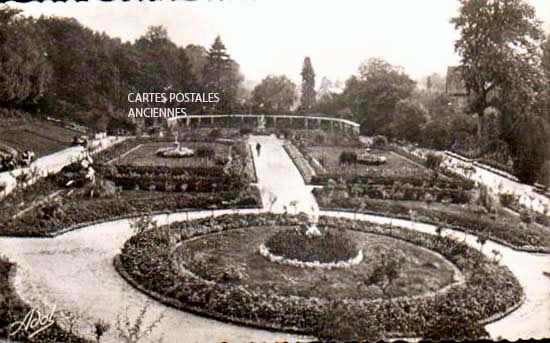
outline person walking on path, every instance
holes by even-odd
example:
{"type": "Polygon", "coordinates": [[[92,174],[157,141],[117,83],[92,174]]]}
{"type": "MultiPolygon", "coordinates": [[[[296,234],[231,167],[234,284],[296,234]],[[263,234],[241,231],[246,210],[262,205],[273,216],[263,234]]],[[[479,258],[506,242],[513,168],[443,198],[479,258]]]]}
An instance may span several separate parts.
{"type": "Polygon", "coordinates": [[[258,142],[256,145],[257,154],[258,158],[260,156],[261,148],[261,144],[258,142]]]}

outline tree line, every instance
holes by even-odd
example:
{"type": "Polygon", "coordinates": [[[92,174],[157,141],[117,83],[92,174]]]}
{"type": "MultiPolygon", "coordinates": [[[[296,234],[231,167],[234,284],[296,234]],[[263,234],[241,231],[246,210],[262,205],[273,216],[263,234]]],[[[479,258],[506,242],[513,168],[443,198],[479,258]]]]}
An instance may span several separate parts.
{"type": "MultiPolygon", "coordinates": [[[[545,178],[550,183],[549,149],[550,143],[550,37],[545,37],[534,9],[524,0],[458,0],[460,4],[458,15],[450,21],[461,35],[455,43],[455,50],[462,57],[458,69],[468,92],[466,108],[457,110],[456,99],[442,90],[435,74],[429,77],[426,90],[421,90],[403,69],[379,58],[372,58],[361,63],[357,73],[347,80],[341,92],[331,92],[329,82],[323,80],[318,92],[315,86],[315,73],[310,57],[304,59],[301,73],[302,81],[300,90],[286,75],[268,75],[250,92],[245,89],[239,64],[232,59],[219,36],[209,48],[191,44],[181,48],[172,42],[163,26],[149,27],[146,33],[131,43],[86,28],[73,18],[43,17],[36,19],[22,16],[19,10],[6,7],[0,8],[0,108],[19,109],[33,114],[66,117],[94,128],[101,129],[124,122],[129,106],[127,94],[131,92],[220,92],[221,102],[213,104],[186,104],[188,113],[212,113],[249,112],[270,114],[287,112],[321,113],[343,117],[360,122],[362,134],[373,135],[383,134],[394,140],[404,140],[439,149],[457,148],[479,156],[486,156],[503,165],[512,163],[515,174],[528,183],[545,178]]],[[[175,103],[161,106],[179,106],[175,103]]]]}
{"type": "MultiPolygon", "coordinates": [[[[227,112],[238,108],[243,76],[240,72],[239,64],[230,57],[219,36],[208,49],[198,45],[189,45],[183,48],[171,41],[165,28],[161,26],[150,26],[146,33],[132,43],[113,38],[85,27],[73,18],[49,17],[42,16],[37,19],[23,16],[20,10],[5,6],[0,8],[0,108],[21,110],[36,115],[63,117],[100,130],[125,121],[129,108],[136,105],[128,101],[128,93],[199,92],[215,92],[220,94],[220,102],[211,104],[195,103],[185,103],[188,113],[215,112],[227,112]]],[[[163,103],[162,106],[181,106],[176,103],[163,103]]],[[[147,107],[160,105],[147,102],[147,107]]]]}

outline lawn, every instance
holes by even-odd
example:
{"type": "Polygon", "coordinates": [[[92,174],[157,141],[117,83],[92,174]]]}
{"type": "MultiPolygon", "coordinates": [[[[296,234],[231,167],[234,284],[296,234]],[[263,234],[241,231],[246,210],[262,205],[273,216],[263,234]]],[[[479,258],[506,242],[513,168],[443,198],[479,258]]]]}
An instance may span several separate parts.
{"type": "Polygon", "coordinates": [[[395,238],[353,231],[345,231],[364,253],[363,261],[352,269],[342,268],[325,269],[317,268],[303,268],[271,262],[258,253],[259,246],[267,241],[269,237],[281,230],[288,229],[283,227],[249,227],[251,228],[231,230],[183,242],[177,252],[185,268],[207,280],[216,281],[228,276],[228,270],[237,269],[241,279],[232,281],[258,292],[267,287],[287,296],[296,296],[341,299],[353,299],[374,300],[384,296],[378,287],[366,284],[367,279],[377,265],[383,254],[395,254],[399,252],[406,260],[401,270],[401,275],[394,283],[388,292],[392,296],[414,296],[440,289],[453,282],[453,270],[443,258],[431,252],[395,238]]]}
{"type": "Polygon", "coordinates": [[[327,174],[338,174],[340,173],[356,175],[371,175],[404,177],[411,176],[428,176],[429,172],[426,168],[410,161],[389,151],[371,151],[377,155],[386,158],[386,163],[378,166],[365,165],[357,163],[352,165],[342,165],[339,160],[340,154],[345,151],[353,151],[358,155],[364,151],[364,149],[335,146],[315,146],[306,148],[306,152],[313,158],[317,160],[323,167],[327,174]]]}
{"type": "Polygon", "coordinates": [[[15,127],[7,128],[0,130],[0,141],[19,151],[32,150],[38,156],[44,156],[64,149],[70,146],[74,136],[82,134],[78,132],[58,126],[47,123],[29,123],[15,127]]]}
{"type": "Polygon", "coordinates": [[[229,155],[231,147],[229,145],[218,143],[181,142],[181,147],[186,147],[195,150],[195,156],[182,158],[169,158],[156,155],[156,151],[162,148],[171,147],[175,144],[171,142],[160,142],[158,143],[145,143],[139,146],[120,159],[116,160],[116,164],[121,165],[144,166],[157,166],[180,167],[203,167],[212,166],[213,162],[203,157],[196,156],[197,150],[201,148],[206,148],[213,149],[215,153],[215,158],[219,158],[226,159],[229,155]]]}

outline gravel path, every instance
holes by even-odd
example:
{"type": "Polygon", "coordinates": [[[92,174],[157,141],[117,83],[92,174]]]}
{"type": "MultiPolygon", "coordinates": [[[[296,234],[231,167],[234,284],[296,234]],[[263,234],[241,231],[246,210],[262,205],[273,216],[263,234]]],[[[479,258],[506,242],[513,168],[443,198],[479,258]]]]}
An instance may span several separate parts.
{"type": "MultiPolygon", "coordinates": [[[[128,285],[115,271],[112,261],[124,243],[132,234],[128,220],[119,220],[73,231],[52,239],[0,238],[0,251],[19,266],[14,283],[17,291],[24,300],[31,304],[48,308],[55,304],[58,313],[64,310],[78,310],[84,314],[78,328],[81,334],[91,337],[92,323],[99,318],[115,323],[117,315],[128,309],[132,318],[149,301],[148,297],[128,285]]],[[[515,251],[488,240],[483,251],[492,256],[491,250],[496,249],[503,255],[501,263],[507,265],[518,278],[525,290],[527,297],[526,301],[518,310],[487,327],[492,337],[513,340],[520,338],[541,338],[550,336],[550,279],[541,273],[550,270],[550,256],[515,251]]],[[[311,340],[306,337],[257,329],[224,323],[167,307],[152,300],[149,314],[151,319],[163,312],[165,317],[148,341],[163,337],[165,342],[215,342],[286,341],[290,342],[311,340]]],[[[278,196],[272,210],[280,212],[293,201],[298,201],[297,210],[309,212],[318,206],[310,192],[311,188],[305,185],[298,171],[282,147],[282,142],[274,137],[252,136],[249,142],[253,148],[258,177],[264,203],[268,207],[270,193],[278,196]],[[255,146],[258,142],[262,145],[261,154],[257,156],[255,146]]],[[[430,225],[360,214],[359,218],[381,223],[392,223],[435,234],[435,228],[430,225]]],[[[173,214],[168,216],[162,215],[155,217],[161,223],[186,219],[186,214],[173,214]]],[[[479,247],[475,237],[446,230],[444,234],[451,234],[467,241],[472,246],[479,247]]],[[[209,216],[211,211],[191,213],[189,218],[209,216]]],[[[112,330],[105,337],[105,342],[118,342],[112,330]]],[[[321,212],[329,215],[351,217],[351,213],[321,212]]],[[[216,211],[216,215],[233,212],[229,210],[216,211]]],[[[242,214],[256,210],[242,210],[242,214]]],[[[289,212],[294,212],[294,207],[288,207],[289,212]]]]}

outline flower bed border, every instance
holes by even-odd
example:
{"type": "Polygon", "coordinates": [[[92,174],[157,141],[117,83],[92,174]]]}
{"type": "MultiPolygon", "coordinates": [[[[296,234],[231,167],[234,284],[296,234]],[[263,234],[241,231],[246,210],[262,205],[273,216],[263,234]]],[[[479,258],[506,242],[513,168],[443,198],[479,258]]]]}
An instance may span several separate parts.
{"type": "Polygon", "coordinates": [[[283,143],[283,148],[290,158],[294,165],[298,170],[306,184],[310,185],[313,177],[316,176],[315,170],[309,163],[306,158],[301,152],[298,148],[291,143],[283,143]]]}
{"type": "MultiPolygon", "coordinates": [[[[406,220],[411,221],[410,216],[396,214],[384,212],[379,212],[367,210],[355,211],[353,209],[333,207],[324,207],[320,206],[320,210],[325,212],[334,213],[340,212],[347,213],[371,215],[381,217],[395,219],[406,220]]],[[[489,239],[500,244],[516,251],[532,253],[539,253],[550,254],[550,248],[546,248],[531,246],[526,246],[520,247],[512,244],[492,235],[488,235],[489,239]]],[[[437,226],[444,226],[445,229],[449,229],[469,234],[478,237],[479,235],[475,232],[462,227],[446,224],[438,223],[433,221],[417,219],[413,222],[437,226]]]]}

